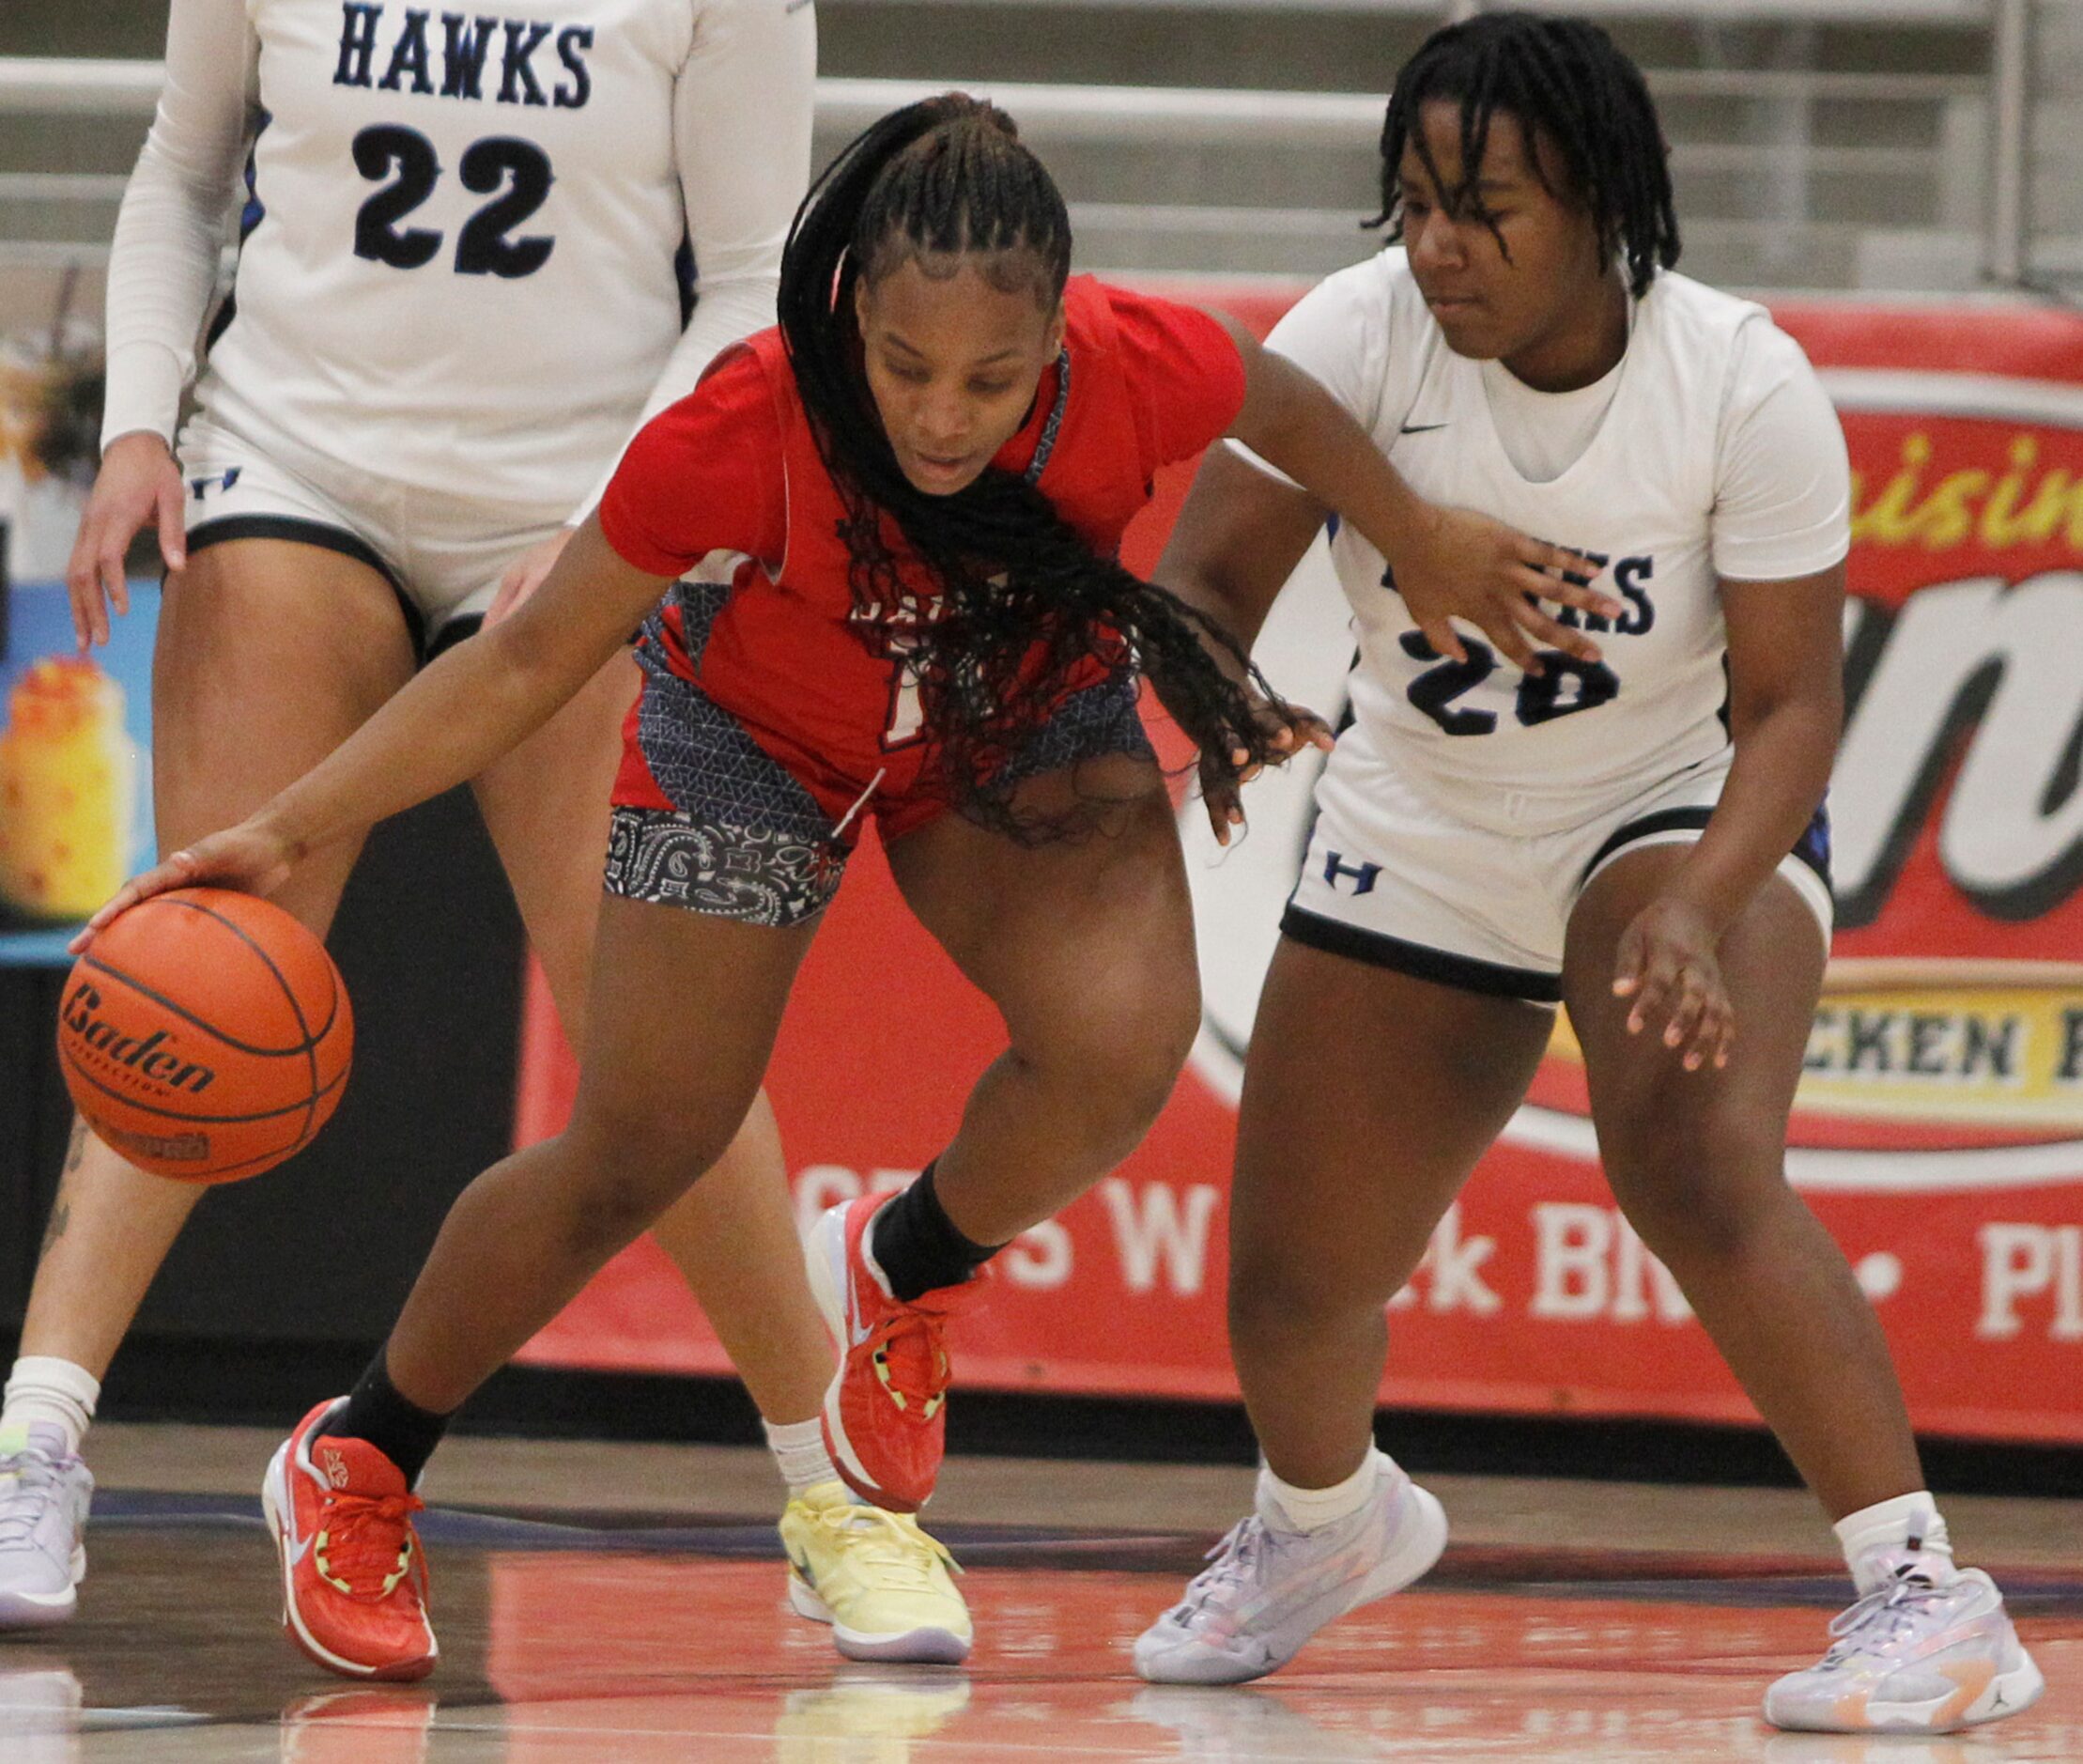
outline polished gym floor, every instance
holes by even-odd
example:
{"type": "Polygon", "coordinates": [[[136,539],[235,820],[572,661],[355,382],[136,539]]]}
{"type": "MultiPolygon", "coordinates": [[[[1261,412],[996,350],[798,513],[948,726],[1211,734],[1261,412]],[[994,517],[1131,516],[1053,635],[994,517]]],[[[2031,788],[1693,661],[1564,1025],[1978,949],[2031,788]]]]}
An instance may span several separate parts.
{"type": "Polygon", "coordinates": [[[2050,1688],[2029,1714],[1949,1740],[1862,1740],[1773,1734],[1755,1715],[1765,1682],[1822,1651],[1827,1619],[1848,1596],[1823,1524],[1798,1492],[1429,1477],[1456,1524],[1447,1557],[1421,1586],[1338,1623],[1287,1669],[1249,1690],[1158,1690],[1133,1678],[1127,1647],[1249,1500],[1248,1470],[973,1459],[951,1463],[929,1518],[963,1561],[980,1641],[965,1669],[861,1668],[837,1659],[824,1631],[788,1613],[772,1520],[778,1491],[764,1453],[726,1449],[456,1439],[444,1447],[422,1491],[442,1665],[423,1686],[359,1689],[308,1665],[279,1634],[274,1565],[254,1491],[274,1438],[250,1430],[108,1426],[93,1440],[99,1493],[81,1612],[68,1629],[0,1641],[0,1762],[297,1760],[297,1764],[492,1763],[955,1764],[959,1760],[1200,1760],[1207,1764],[1316,1764],[1319,1760],[1761,1760],[1772,1764],[2022,1764],[2083,1759],[2083,1502],[1953,1498],[1945,1503],[1962,1557],[1996,1569],[2050,1688]]]}

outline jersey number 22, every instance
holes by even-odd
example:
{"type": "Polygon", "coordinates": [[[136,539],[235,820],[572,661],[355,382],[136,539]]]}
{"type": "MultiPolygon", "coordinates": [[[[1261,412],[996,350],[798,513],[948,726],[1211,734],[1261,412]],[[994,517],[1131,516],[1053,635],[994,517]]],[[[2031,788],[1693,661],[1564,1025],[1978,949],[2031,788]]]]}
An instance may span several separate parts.
{"type": "MultiPolygon", "coordinates": [[[[493,136],[474,141],[462,154],[457,172],[467,191],[492,197],[464,224],[457,235],[453,269],[458,274],[488,274],[510,279],[534,274],[551,255],[555,239],[542,236],[508,237],[540,209],[554,180],[549,159],[536,144],[517,137],[493,136]]],[[[383,185],[362,204],[356,218],[354,250],[357,256],[408,271],[431,262],[444,242],[441,231],[399,224],[432,193],[441,170],[434,144],[421,132],[399,125],[372,125],[356,134],[350,150],[362,178],[383,185]]]]}

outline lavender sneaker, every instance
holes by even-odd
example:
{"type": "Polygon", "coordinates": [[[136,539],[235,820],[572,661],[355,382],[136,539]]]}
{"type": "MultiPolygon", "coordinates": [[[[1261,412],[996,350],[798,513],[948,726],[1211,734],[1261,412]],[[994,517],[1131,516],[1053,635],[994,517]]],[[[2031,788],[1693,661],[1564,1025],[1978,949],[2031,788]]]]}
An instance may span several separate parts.
{"type": "Polygon", "coordinates": [[[1444,1548],[1448,1525],[1438,1500],[1393,1466],[1382,1473],[1375,1494],[1366,1507],[1347,1518],[1308,1532],[1287,1529],[1277,1509],[1265,1506],[1237,1524],[1210,1554],[1211,1565],[1191,1582],[1182,1599],[1136,1639],[1134,1664],[1144,1679],[1158,1683],[1234,1684],[1262,1677],[1291,1660],[1317,1631],[1338,1617],[1410,1586],[1432,1567],[1444,1548]]]}
{"type": "Polygon", "coordinates": [[[76,1607],[76,1588],[85,1572],[85,1555],[82,1537],[95,1484],[84,1462],[67,1448],[64,1435],[54,1428],[39,1425],[29,1428],[25,1440],[0,1458],[0,1630],[54,1626],[70,1619],[76,1607]]]}
{"type": "Polygon", "coordinates": [[[2041,1673],[2015,1635],[1998,1590],[1982,1570],[1963,1570],[1942,1579],[1907,1563],[1896,1576],[1864,1596],[1830,1622],[1831,1647],[1817,1665],[1782,1677],[1768,1688],[1763,1707],[1766,1719],[1780,1728],[1825,1732],[1945,1733],[2001,1718],[2030,1706],[2044,1688],[2041,1673]]]}

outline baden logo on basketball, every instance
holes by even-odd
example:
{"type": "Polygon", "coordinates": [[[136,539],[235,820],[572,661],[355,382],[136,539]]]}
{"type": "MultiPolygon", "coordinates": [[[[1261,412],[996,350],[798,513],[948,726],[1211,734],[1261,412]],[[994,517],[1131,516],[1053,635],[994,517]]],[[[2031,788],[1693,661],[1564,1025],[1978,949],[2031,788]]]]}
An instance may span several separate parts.
{"type": "Polygon", "coordinates": [[[146,1034],[128,1034],[119,1025],[99,1014],[103,1009],[102,996],[90,983],[82,983],[74,988],[64,1008],[64,1020],[83,1060],[104,1072],[125,1071],[167,1089],[201,1095],[216,1078],[214,1069],[186,1058],[165,1029],[156,1029],[146,1034]]]}
{"type": "MultiPolygon", "coordinates": [[[[1843,414],[1856,475],[1846,640],[1847,723],[1830,790],[1839,929],[1792,1125],[1789,1175],[1803,1187],[1922,1191],[2074,1180],[2083,1173],[2083,387],[1970,375],[1843,370],[1824,375],[1843,414]]],[[[1315,759],[1250,786],[1251,840],[1219,857],[1195,802],[1184,814],[1202,934],[1205,1010],[1196,1067],[1232,1097],[1280,910],[1308,835],[1315,759]]],[[[1342,595],[1319,545],[1268,625],[1259,658],[1281,689],[1335,719],[1350,648],[1342,595]]],[[[1509,1137],[1578,1158],[1595,1158],[1580,1055],[1566,1020],[1509,1137]]]]}

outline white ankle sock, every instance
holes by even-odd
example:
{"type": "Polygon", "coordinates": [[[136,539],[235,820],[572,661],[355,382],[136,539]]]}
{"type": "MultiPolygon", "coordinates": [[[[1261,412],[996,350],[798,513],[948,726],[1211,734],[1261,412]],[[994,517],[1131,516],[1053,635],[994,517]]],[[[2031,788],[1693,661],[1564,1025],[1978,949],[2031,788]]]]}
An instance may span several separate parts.
{"type": "Polygon", "coordinates": [[[5,1386],[5,1406],[0,1411],[0,1441],[9,1449],[24,1439],[31,1424],[56,1426],[65,1435],[69,1450],[76,1454],[93,1416],[100,1388],[99,1381],[79,1365],[57,1356],[39,1355],[19,1357],[5,1386]]]}
{"type": "Polygon", "coordinates": [[[1262,1463],[1258,1476],[1258,1503],[1262,1518],[1270,1506],[1276,1510],[1273,1516],[1285,1519],[1287,1528],[1307,1532],[1324,1527],[1361,1510],[1377,1491],[1380,1478],[1393,1468],[1393,1462],[1378,1448],[1371,1447],[1359,1467],[1348,1478],[1327,1488],[1309,1490],[1286,1483],[1262,1463]]]}
{"type": "Polygon", "coordinates": [[[1918,1491],[1869,1506],[1844,1517],[1833,1525],[1859,1591],[1862,1596],[1886,1581],[1903,1558],[1922,1556],[1951,1571],[1952,1555],[1947,1525],[1928,1491],[1918,1491]]]}
{"type": "Polygon", "coordinates": [[[820,1418],[815,1416],[801,1422],[779,1426],[762,1421],[764,1434],[792,1497],[819,1483],[836,1479],[838,1475],[824,1443],[820,1418]]]}

